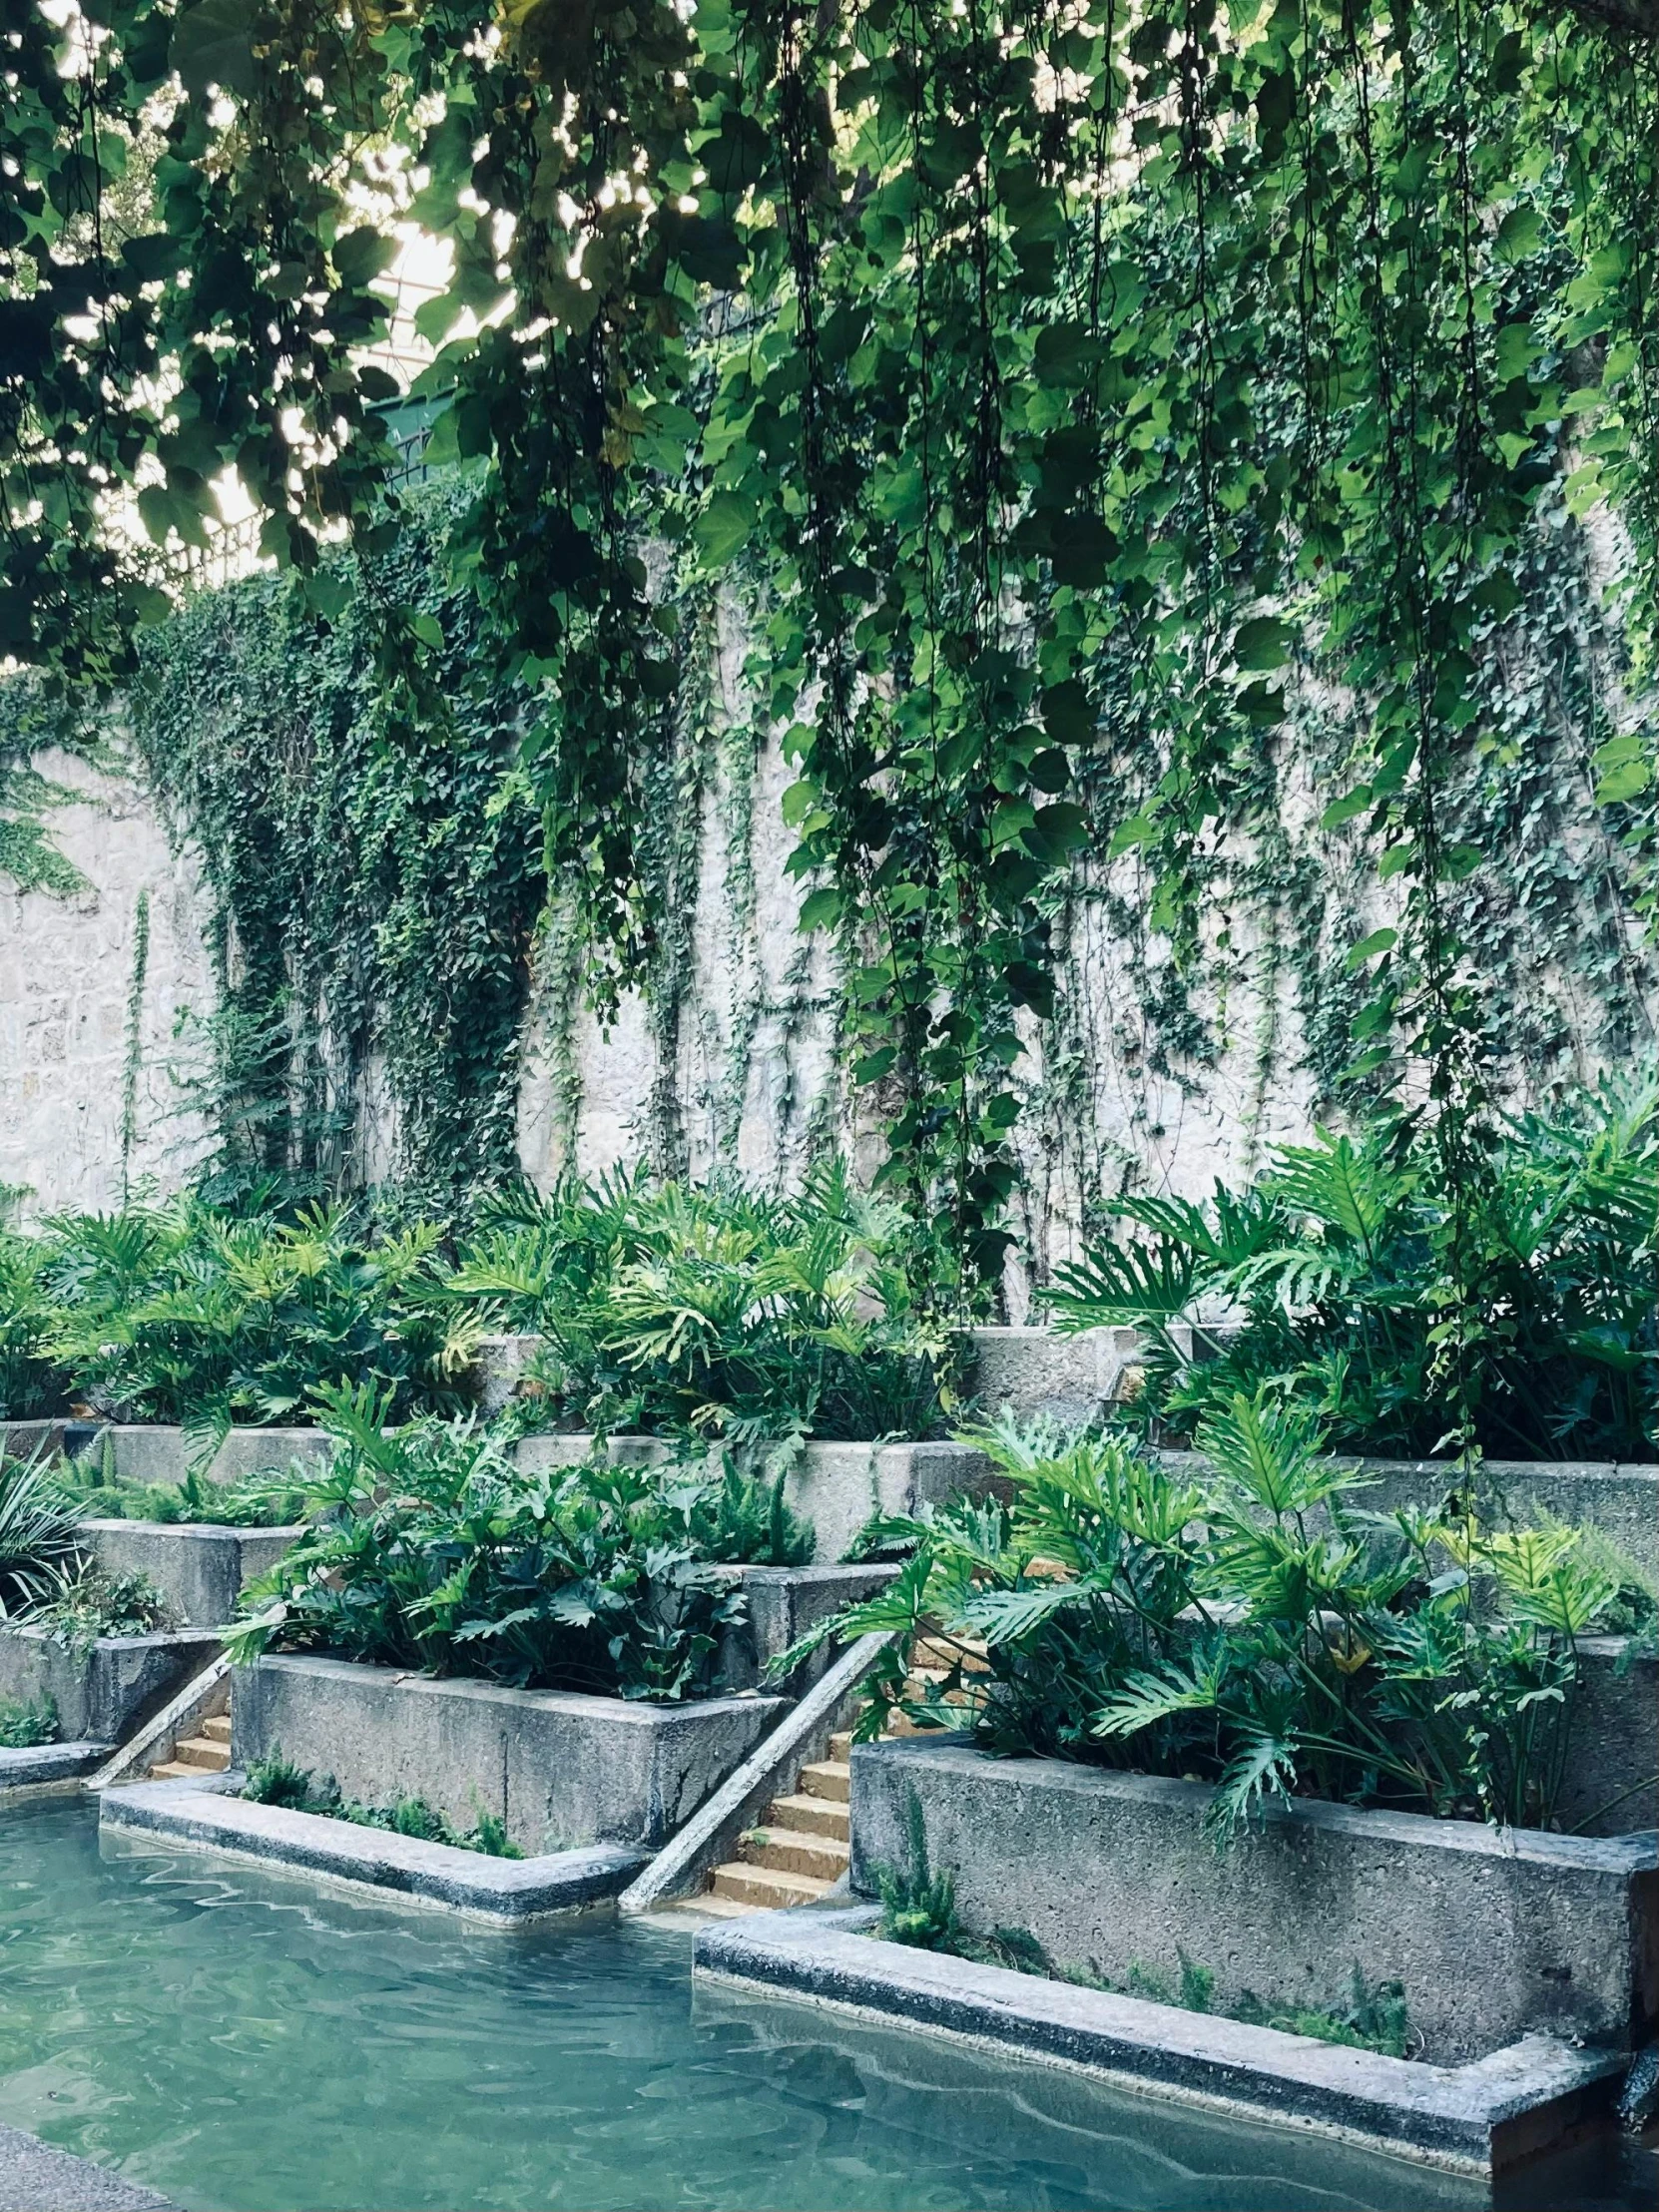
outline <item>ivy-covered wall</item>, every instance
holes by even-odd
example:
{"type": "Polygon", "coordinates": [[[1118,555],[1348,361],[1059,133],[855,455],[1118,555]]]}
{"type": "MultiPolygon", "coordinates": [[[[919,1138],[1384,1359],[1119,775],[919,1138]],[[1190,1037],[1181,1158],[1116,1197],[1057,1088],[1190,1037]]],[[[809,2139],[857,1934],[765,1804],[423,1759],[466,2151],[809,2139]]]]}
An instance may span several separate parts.
{"type": "MultiPolygon", "coordinates": [[[[239,1177],[280,1167],[446,1209],[520,1165],[538,1181],[644,1152],[667,1171],[729,1163],[770,1180],[838,1145],[877,1165],[876,1122],[844,1078],[837,948],[796,928],[806,883],[790,875],[782,796],[794,777],[765,721],[766,638],[740,582],[683,613],[682,682],[635,830],[654,909],[648,985],[601,1019],[588,1001],[590,945],[581,893],[544,875],[541,828],[520,770],[521,703],[510,680],[484,661],[467,603],[443,591],[430,544],[450,510],[442,484],[422,494],[420,524],[366,584],[345,566],[338,618],[326,623],[270,577],[200,596],[150,641],[124,716],[130,783],[105,787],[117,807],[154,810],[149,846],[100,889],[127,918],[101,952],[110,992],[133,994],[135,904],[141,892],[187,942],[200,913],[200,959],[168,951],[165,976],[137,974],[141,1083],[122,1139],[120,1051],[95,1078],[9,1023],[46,1113],[84,1114],[77,1090],[91,1079],[118,1101],[97,1125],[104,1179],[9,1143],[0,1179],[35,1184],[37,1206],[117,1193],[134,1162],[166,1182],[203,1157],[239,1177]],[[374,663],[358,594],[395,594],[443,640],[443,693],[413,715],[374,663]]],[[[1109,1195],[1131,1185],[1201,1190],[1332,1109],[1363,991],[1348,952],[1389,909],[1360,822],[1324,826],[1354,738],[1344,698],[1307,683],[1260,747],[1233,830],[1192,888],[1196,927],[1156,926],[1131,827],[1160,771],[1157,747],[1117,741],[1112,767],[1084,775],[1091,838],[1053,907],[1062,983],[1052,1023],[1026,1018],[1013,1309],[1109,1195]]],[[[1657,973],[1632,914],[1624,854],[1592,803],[1591,751],[1603,741],[1619,660],[1602,618],[1590,542],[1561,505],[1543,506],[1521,588],[1523,609],[1483,672],[1490,741],[1469,754],[1451,794],[1452,832],[1482,856],[1458,888],[1458,930],[1479,970],[1511,1095],[1535,1099],[1653,1051],[1657,973]]],[[[49,991],[54,963],[75,963],[76,904],[45,886],[16,901],[34,930],[28,989],[49,991]]],[[[87,818],[63,847],[95,886],[116,849],[87,818]]],[[[0,987],[15,1002],[26,983],[8,961],[0,987]]]]}

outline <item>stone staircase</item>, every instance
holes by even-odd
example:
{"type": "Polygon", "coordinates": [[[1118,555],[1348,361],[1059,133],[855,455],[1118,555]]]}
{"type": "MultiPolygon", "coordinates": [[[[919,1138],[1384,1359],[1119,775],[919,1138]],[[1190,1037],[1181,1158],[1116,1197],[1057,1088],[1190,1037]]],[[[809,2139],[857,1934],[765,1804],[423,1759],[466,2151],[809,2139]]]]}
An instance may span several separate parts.
{"type": "Polygon", "coordinates": [[[169,1780],[199,1778],[205,1774],[226,1772],[230,1765],[231,1720],[228,1714],[206,1718],[199,1723],[200,1733],[175,1742],[173,1759],[151,1765],[149,1779],[169,1780]]]}
{"type": "MultiPolygon", "coordinates": [[[[687,1904],[705,1917],[738,1918],[757,1911],[813,1903],[825,1896],[846,1872],[849,1864],[850,1729],[830,1736],[827,1759],[801,1768],[794,1793],[772,1800],[764,1821],[741,1836],[737,1858],[713,1870],[707,1891],[687,1904]]],[[[920,1700],[945,1680],[958,1655],[947,1645],[926,1637],[917,1641],[904,1691],[908,1699],[920,1700]]],[[[890,1717],[885,1734],[896,1737],[920,1733],[902,1714],[890,1717]]],[[[981,1654],[969,1651],[963,1672],[985,1671],[981,1654]]],[[[952,1692],[947,1702],[964,1703],[960,1692],[952,1692]]]]}

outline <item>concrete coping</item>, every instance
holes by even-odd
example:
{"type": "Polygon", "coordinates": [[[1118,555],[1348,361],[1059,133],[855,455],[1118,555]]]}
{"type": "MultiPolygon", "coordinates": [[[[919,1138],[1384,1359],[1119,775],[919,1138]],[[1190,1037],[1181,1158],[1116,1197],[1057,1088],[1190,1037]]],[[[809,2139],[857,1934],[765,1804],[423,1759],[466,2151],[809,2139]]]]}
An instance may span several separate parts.
{"type": "Polygon", "coordinates": [[[101,1796],[100,1829],[162,1837],[173,1843],[302,1872],[501,1926],[581,1910],[615,1897],[645,1868],[651,1854],[631,1847],[595,1845],[518,1860],[502,1859],[301,1812],[244,1801],[239,1794],[247,1776],[235,1769],[220,1776],[109,1788],[101,1796]]]}
{"type": "Polygon", "coordinates": [[[1442,2067],[1330,2044],[1272,2029],[871,1938],[880,1914],[872,1907],[767,1912],[700,1932],[693,1955],[697,1977],[755,1992],[777,1993],[1085,2072],[1112,2086],[1416,2157],[1443,2170],[1488,2176],[1555,2144],[1610,2108],[1628,2055],[1576,2048],[1549,2036],[1531,2035],[1467,2065],[1442,2067]]]}
{"type": "Polygon", "coordinates": [[[28,1747],[0,1747],[0,1793],[11,1794],[21,1792],[55,1793],[78,1787],[84,1777],[94,1772],[110,1755],[114,1746],[87,1738],[28,1747]]]}
{"type": "Polygon", "coordinates": [[[175,2212],[172,2201],[112,2170],[51,2145],[22,2130],[0,2124],[0,2207],[27,2208],[27,2212],[175,2212]]]}
{"type": "Polygon", "coordinates": [[[84,1517],[80,1524],[83,1532],[116,1534],[140,1532],[147,1538],[214,1542],[258,1540],[264,1542],[294,1541],[307,1532],[306,1522],[257,1526],[209,1521],[159,1521],[133,1516],[84,1517]]]}

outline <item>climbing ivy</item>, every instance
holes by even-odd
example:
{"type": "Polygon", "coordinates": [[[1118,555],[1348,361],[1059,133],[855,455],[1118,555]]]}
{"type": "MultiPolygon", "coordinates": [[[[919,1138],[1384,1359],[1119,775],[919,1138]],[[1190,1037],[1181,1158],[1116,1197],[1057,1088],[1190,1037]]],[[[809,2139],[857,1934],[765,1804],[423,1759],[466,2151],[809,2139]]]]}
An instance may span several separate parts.
{"type": "Polygon", "coordinates": [[[455,1211],[480,1179],[511,1172],[516,1159],[517,1052],[528,992],[531,941],[545,895],[540,815],[525,793],[519,761],[524,699],[479,682],[475,607],[443,586],[434,551],[455,506],[440,493],[411,514],[383,574],[442,633],[443,713],[416,720],[389,708],[373,672],[374,626],[358,614],[349,558],[323,571],[346,586],[341,614],[326,622],[280,579],[263,577],[196,598],[176,621],[147,635],[127,700],[134,746],[153,786],[200,856],[213,898],[220,1009],[213,1025],[215,1110],[226,1176],[291,1173],[325,1187],[396,1183],[413,1205],[455,1211]],[[375,1138],[374,1082],[382,1082],[393,1113],[389,1144],[375,1138]]]}

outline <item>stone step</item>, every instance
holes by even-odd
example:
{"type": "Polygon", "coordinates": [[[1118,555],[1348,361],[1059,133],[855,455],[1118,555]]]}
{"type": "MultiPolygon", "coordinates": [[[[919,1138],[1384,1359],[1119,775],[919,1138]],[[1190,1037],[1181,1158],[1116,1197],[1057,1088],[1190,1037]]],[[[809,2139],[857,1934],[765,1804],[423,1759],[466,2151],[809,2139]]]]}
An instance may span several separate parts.
{"type": "Polygon", "coordinates": [[[785,1829],[836,1839],[844,1843],[849,1835],[849,1808],[847,1804],[802,1794],[775,1799],[769,1806],[762,1825],[770,1829],[785,1829]]]}
{"type": "Polygon", "coordinates": [[[230,1766],[230,1751],[227,1743],[202,1736],[197,1736],[178,1741],[175,1746],[176,1761],[198,1771],[225,1772],[230,1766]]]}
{"type": "Polygon", "coordinates": [[[849,1865],[849,1843],[835,1838],[813,1835],[801,1830],[764,1827],[747,1832],[741,1841],[741,1856],[745,1864],[773,1869],[779,1872],[811,1876],[830,1884],[840,1878],[849,1865]]]}
{"type": "Polygon", "coordinates": [[[203,1737],[228,1746],[231,1741],[231,1720],[229,1714],[209,1717],[201,1723],[200,1733],[203,1737]]]}
{"type": "Polygon", "coordinates": [[[822,1897],[830,1886],[828,1880],[736,1862],[716,1868],[712,1887],[714,1898],[736,1901],[749,1908],[765,1910],[812,1903],[822,1897]]]}
{"type": "Polygon", "coordinates": [[[750,1917],[756,1909],[752,1904],[706,1892],[697,1897],[679,1901],[665,1910],[669,1912],[702,1919],[735,1919],[750,1917]]]}
{"type": "Polygon", "coordinates": [[[845,1804],[850,1800],[850,1767],[844,1762],[830,1760],[804,1766],[800,1773],[799,1788],[803,1794],[845,1804]]]}
{"type": "Polygon", "coordinates": [[[156,1764],[149,1769],[148,1779],[169,1780],[190,1778],[200,1780],[204,1771],[202,1768],[176,1760],[156,1764]]]}
{"type": "Polygon", "coordinates": [[[832,1762],[845,1763],[849,1757],[852,1740],[852,1731],[837,1731],[831,1735],[829,1742],[828,1759],[832,1762]]]}

